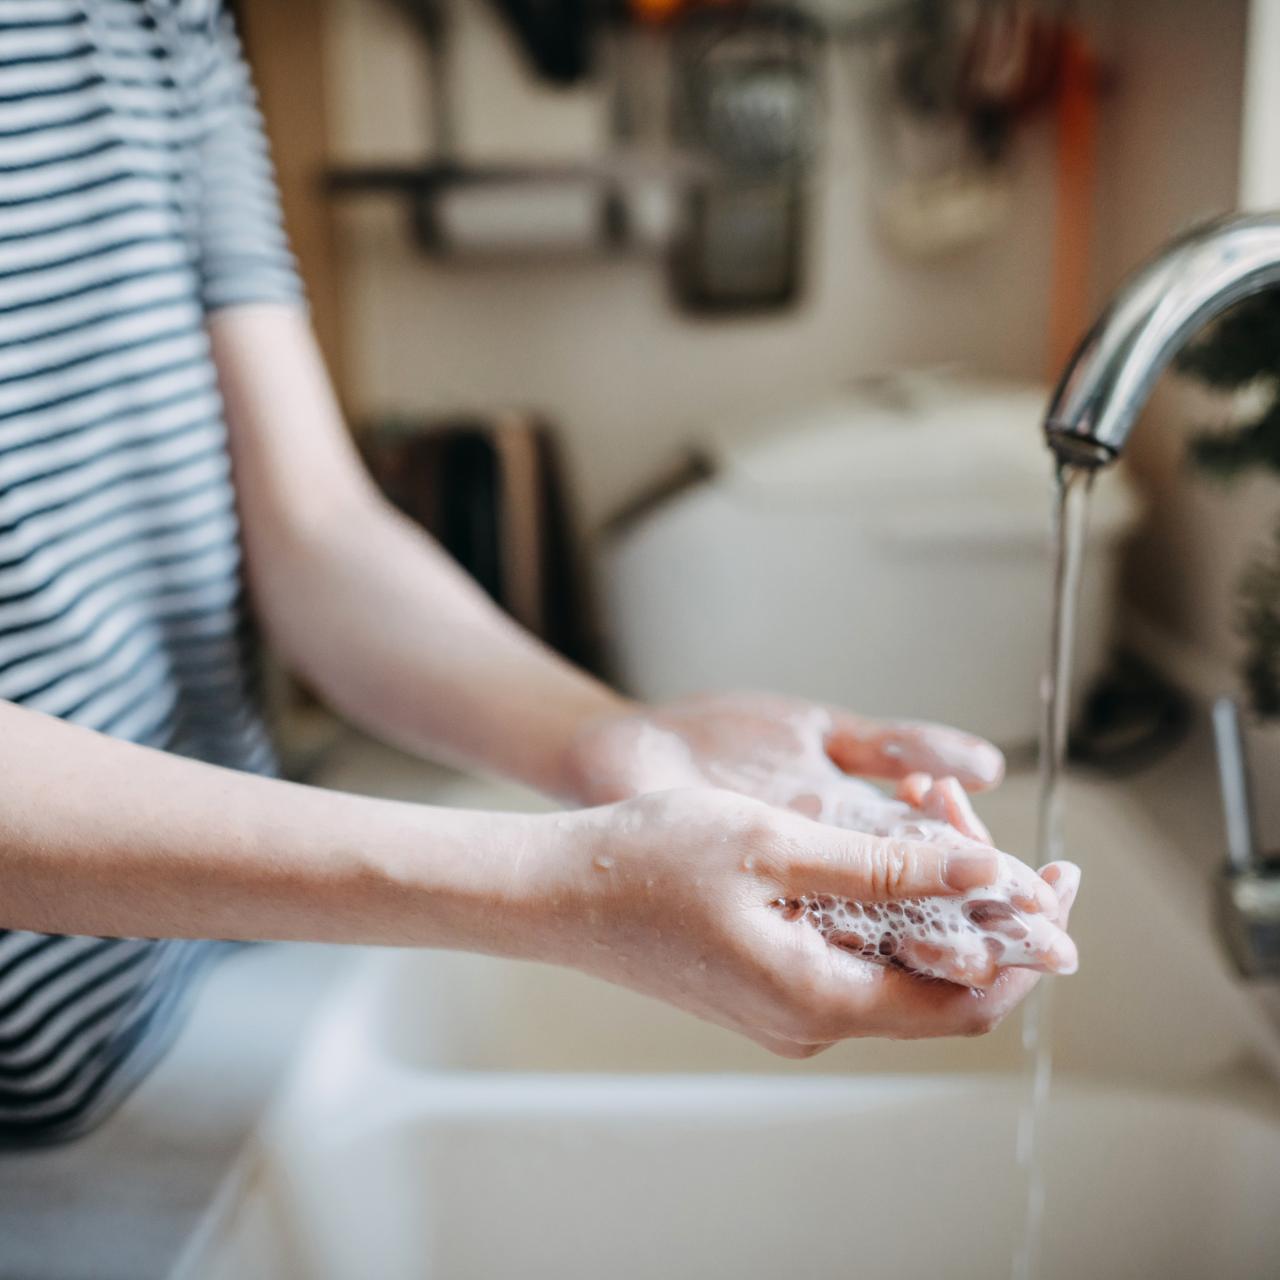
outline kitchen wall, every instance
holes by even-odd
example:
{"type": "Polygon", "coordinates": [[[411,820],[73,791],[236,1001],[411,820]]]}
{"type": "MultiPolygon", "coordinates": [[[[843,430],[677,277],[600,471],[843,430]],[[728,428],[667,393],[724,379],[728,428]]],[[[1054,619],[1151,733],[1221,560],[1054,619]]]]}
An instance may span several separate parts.
{"type": "MultiPolygon", "coordinates": [[[[683,317],[671,307],[658,261],[643,256],[468,265],[431,259],[413,247],[400,206],[381,197],[345,204],[338,225],[349,399],[356,417],[531,404],[562,425],[582,515],[590,528],[655,475],[702,423],[744,421],[773,406],[817,394],[851,374],[902,363],[962,361],[992,372],[1044,378],[1053,217],[1053,140],[1047,123],[1024,134],[1017,156],[1012,220],[999,237],[941,262],[913,263],[886,252],[870,213],[877,183],[873,129],[865,101],[866,67],[854,53],[830,60],[828,152],[818,195],[809,292],[800,308],[772,317],[710,322],[683,317]]],[[[1094,272],[1098,303],[1130,268],[1178,229],[1237,204],[1247,0],[1126,0],[1120,5],[1098,1],[1085,8],[1113,72],[1102,106],[1101,170],[1094,272]]],[[[1269,527],[1280,486],[1256,479],[1225,493],[1187,473],[1180,460],[1188,429],[1231,413],[1227,405],[1166,377],[1132,448],[1132,465],[1153,515],[1131,558],[1126,595],[1139,632],[1205,687],[1225,683],[1234,654],[1232,583],[1247,550],[1269,527]]],[[[330,137],[336,161],[415,160],[429,148],[428,69],[417,32],[386,0],[326,0],[330,137]]],[[[462,151],[471,158],[564,158],[596,153],[606,139],[600,105],[589,92],[552,93],[530,81],[484,0],[455,0],[454,92],[462,151]]]]}
{"type": "MultiPolygon", "coordinates": [[[[429,259],[410,245],[398,207],[380,200],[347,207],[340,218],[339,243],[347,307],[348,387],[357,414],[531,403],[563,425],[584,517],[594,525],[654,474],[701,422],[747,420],[761,409],[813,395],[854,373],[902,363],[963,361],[990,371],[1035,377],[1043,374],[1047,300],[1039,283],[1048,278],[1052,221],[1052,153],[1047,126],[1025,137],[1018,156],[1012,221],[995,239],[946,261],[920,266],[886,254],[869,215],[874,188],[871,128],[859,95],[865,83],[855,55],[841,54],[830,65],[829,153],[818,197],[809,294],[801,307],[776,317],[709,322],[682,317],[671,308],[657,262],[622,258],[546,263],[463,265],[429,259]]],[[[420,158],[428,143],[427,73],[416,32],[384,0],[327,0],[331,134],[339,161],[420,158]]],[[[463,149],[470,157],[578,156],[603,139],[599,105],[588,94],[546,92],[528,83],[483,0],[457,0],[456,98],[463,149]]]]}

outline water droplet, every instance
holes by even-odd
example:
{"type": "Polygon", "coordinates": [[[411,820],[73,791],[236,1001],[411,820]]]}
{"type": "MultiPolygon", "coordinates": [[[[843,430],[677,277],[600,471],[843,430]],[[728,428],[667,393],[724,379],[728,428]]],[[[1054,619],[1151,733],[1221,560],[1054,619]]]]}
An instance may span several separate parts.
{"type": "Polygon", "coordinates": [[[612,857],[605,855],[597,855],[593,860],[593,865],[598,869],[607,871],[613,867],[614,861],[612,857]]]}
{"type": "Polygon", "coordinates": [[[754,870],[756,864],[754,856],[747,855],[743,860],[741,866],[743,871],[750,872],[754,870]]]}

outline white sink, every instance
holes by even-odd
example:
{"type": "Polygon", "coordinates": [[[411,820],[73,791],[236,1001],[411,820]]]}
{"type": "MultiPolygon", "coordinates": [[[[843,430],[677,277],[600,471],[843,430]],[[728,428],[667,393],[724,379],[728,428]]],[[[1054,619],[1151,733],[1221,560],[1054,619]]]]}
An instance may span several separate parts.
{"type": "MultiPolygon", "coordinates": [[[[850,1043],[807,1063],[790,1063],[658,1004],[571,973],[471,956],[385,951],[363,953],[182,1274],[183,1279],[378,1280],[608,1277],[612,1280],[866,1276],[1003,1278],[1021,1233],[1026,1184],[1013,1152],[1026,1085],[1017,1019],[989,1038],[931,1043],[850,1043]]],[[[1142,813],[1112,787],[1075,787],[1069,845],[1089,867],[1073,930],[1081,942],[1082,973],[1054,985],[1053,1032],[1058,1073],[1043,1142],[1048,1209],[1041,1280],[1089,1277],[1249,1280],[1280,1274],[1280,1102],[1264,1064],[1278,1060],[1273,1030],[1223,966],[1210,936],[1201,878],[1164,847],[1142,813]]],[[[1018,777],[983,807],[1006,847],[1027,848],[1033,814],[1034,780],[1018,777]]]]}
{"type": "MultiPolygon", "coordinates": [[[[616,1280],[870,1276],[991,1280],[1008,1274],[1025,1192],[1012,1157],[1019,1094],[1002,1080],[937,1079],[782,1082],[751,1078],[509,1080],[497,1086],[428,1088],[368,1125],[339,1125],[333,1137],[314,1131],[285,1165],[264,1159],[249,1186],[237,1236],[202,1273],[208,1280],[270,1275],[317,1279],[458,1280],[601,1278],[616,1280]]],[[[1055,1095],[1047,1137],[1047,1223],[1041,1278],[1159,1277],[1163,1280],[1264,1280],[1280,1258],[1280,1216],[1277,1212],[1280,1130],[1274,1116],[1216,1101],[1071,1086],[1055,1095]]]]}

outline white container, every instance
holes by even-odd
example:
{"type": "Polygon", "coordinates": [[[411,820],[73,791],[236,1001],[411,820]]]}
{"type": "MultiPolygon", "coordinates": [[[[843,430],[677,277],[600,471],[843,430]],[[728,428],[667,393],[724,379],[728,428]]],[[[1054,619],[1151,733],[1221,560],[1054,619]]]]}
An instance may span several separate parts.
{"type": "MultiPolygon", "coordinates": [[[[853,393],[711,440],[715,478],[680,494],[615,537],[606,552],[603,595],[615,673],[626,688],[647,699],[663,699],[705,689],[762,688],[830,701],[872,715],[931,719],[957,724],[1015,749],[1035,742],[1039,723],[1039,685],[1047,653],[1051,577],[1048,538],[1052,465],[1040,432],[1044,388],[934,374],[910,374],[864,383],[853,393]]],[[[1077,634],[1076,691],[1080,696],[1105,663],[1110,640],[1120,541],[1135,520],[1137,505],[1123,474],[1113,468],[1095,485],[1077,634]]]]}

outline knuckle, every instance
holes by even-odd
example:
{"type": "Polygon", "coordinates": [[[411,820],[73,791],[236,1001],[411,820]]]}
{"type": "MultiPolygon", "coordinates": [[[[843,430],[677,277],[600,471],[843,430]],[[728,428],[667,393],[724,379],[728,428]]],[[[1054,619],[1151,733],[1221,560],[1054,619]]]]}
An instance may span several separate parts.
{"type": "Polygon", "coordinates": [[[870,878],[873,891],[879,895],[888,898],[901,896],[909,878],[913,856],[912,851],[904,842],[896,840],[881,840],[872,845],[870,863],[870,878]]]}
{"type": "Polygon", "coordinates": [[[741,818],[735,834],[739,850],[750,857],[755,868],[770,875],[779,875],[788,862],[792,852],[781,823],[767,809],[762,812],[752,811],[741,818]]]}
{"type": "Polygon", "coordinates": [[[757,851],[771,850],[778,842],[779,836],[778,825],[774,817],[767,808],[754,806],[742,817],[739,829],[739,834],[742,841],[757,851]]]}

